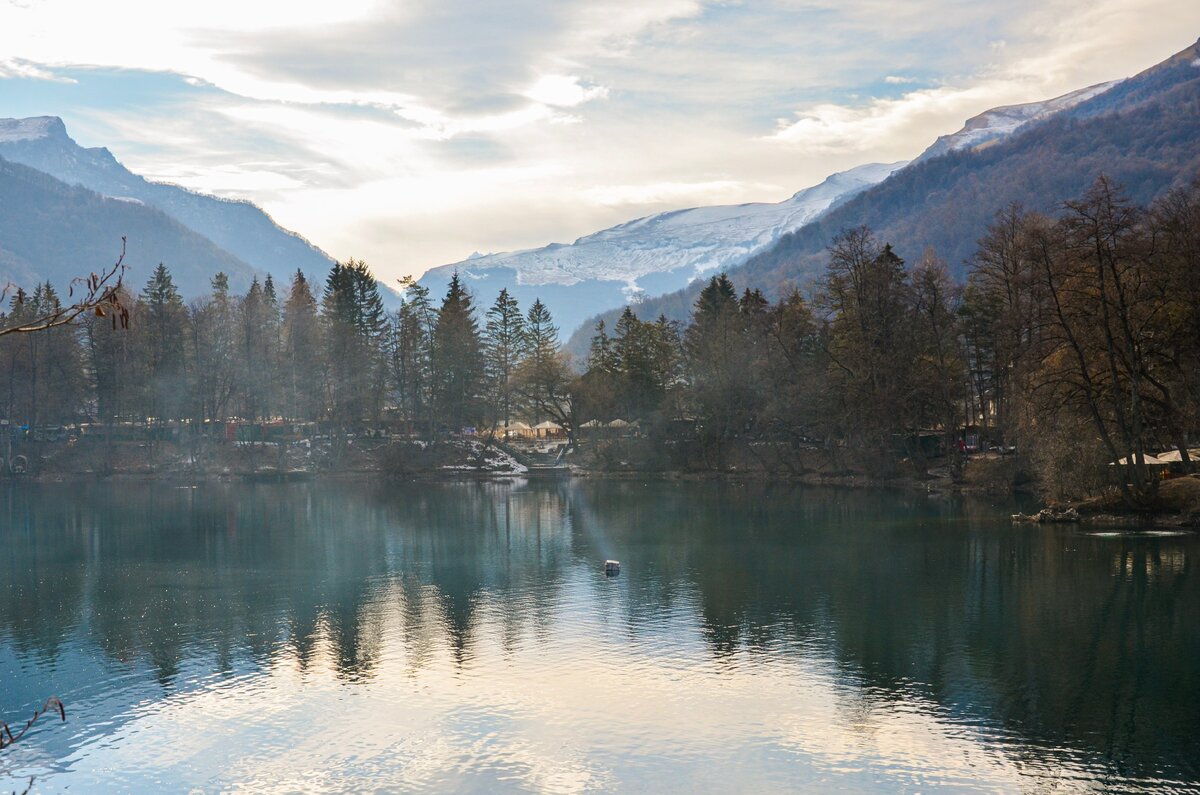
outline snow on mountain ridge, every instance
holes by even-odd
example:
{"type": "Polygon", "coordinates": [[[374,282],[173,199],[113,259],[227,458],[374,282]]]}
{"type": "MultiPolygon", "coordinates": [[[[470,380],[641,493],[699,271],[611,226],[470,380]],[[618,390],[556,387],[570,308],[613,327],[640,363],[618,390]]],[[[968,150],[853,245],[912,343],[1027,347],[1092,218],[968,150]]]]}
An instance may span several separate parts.
{"type": "Polygon", "coordinates": [[[683,281],[736,265],[778,240],[784,234],[802,226],[839,201],[879,182],[906,164],[902,162],[889,164],[870,164],[836,174],[782,202],[702,207],[671,211],[635,219],[580,238],[570,245],[553,244],[540,248],[478,256],[433,270],[456,269],[465,275],[503,266],[515,270],[518,285],[529,286],[552,284],[567,286],[593,280],[624,283],[631,298],[639,292],[638,278],[681,269],[687,274],[683,281]]]}
{"type": "Polygon", "coordinates": [[[1116,80],[1076,90],[1049,100],[992,108],[967,120],[962,129],[954,133],[937,137],[935,142],[913,161],[914,164],[951,152],[977,148],[1010,135],[1029,123],[1041,120],[1074,107],[1107,91],[1123,81],[1116,80]]]}
{"type": "Polygon", "coordinates": [[[12,142],[54,137],[66,137],[65,125],[59,117],[51,116],[20,118],[0,118],[0,142],[12,142]]]}

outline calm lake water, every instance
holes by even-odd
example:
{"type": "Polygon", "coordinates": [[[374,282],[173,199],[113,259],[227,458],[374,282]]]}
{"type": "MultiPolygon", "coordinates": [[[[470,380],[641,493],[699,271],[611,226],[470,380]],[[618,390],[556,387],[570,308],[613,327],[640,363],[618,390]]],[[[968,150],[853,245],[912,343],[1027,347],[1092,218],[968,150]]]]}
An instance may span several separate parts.
{"type": "Polygon", "coordinates": [[[0,487],[0,712],[20,723],[51,693],[67,704],[66,724],[44,719],[25,741],[0,753],[0,791],[21,790],[34,775],[34,792],[266,791],[581,792],[1200,791],[1200,539],[1192,535],[1129,535],[1010,525],[1008,503],[852,491],[687,483],[521,482],[391,485],[331,483],[267,486],[114,484],[109,488],[19,484],[0,487]],[[620,577],[603,576],[604,559],[622,560],[620,577]]]}

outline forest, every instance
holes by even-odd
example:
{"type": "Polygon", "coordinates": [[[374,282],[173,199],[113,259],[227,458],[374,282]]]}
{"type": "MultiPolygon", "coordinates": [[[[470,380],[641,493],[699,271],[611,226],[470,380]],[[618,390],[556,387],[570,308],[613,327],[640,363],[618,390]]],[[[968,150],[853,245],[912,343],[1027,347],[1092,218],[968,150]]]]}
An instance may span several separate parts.
{"type": "MultiPolygon", "coordinates": [[[[408,436],[433,439],[494,431],[515,420],[558,422],[574,444],[587,440],[586,428],[618,419],[637,424],[638,444],[620,449],[649,469],[725,471],[750,467],[794,473],[816,454],[880,477],[925,472],[935,458],[961,473],[964,436],[1017,452],[1047,494],[1068,499],[1112,486],[1131,507],[1152,506],[1159,483],[1150,456],[1176,450],[1182,470],[1192,469],[1200,412],[1200,181],[1145,206],[1134,203],[1105,176],[1053,216],[1008,205],[982,230],[962,284],[934,249],[925,250],[912,265],[865,226],[843,230],[828,249],[824,274],[809,295],[794,290],[771,303],[754,285],[735,286],[724,273],[708,279],[687,322],[640,320],[628,306],[611,328],[598,322],[586,358],[576,362],[562,350],[551,312],[539,301],[523,309],[505,290],[484,308],[456,275],[442,297],[406,279],[401,309],[388,313],[368,265],[356,260],[336,264],[318,287],[298,271],[283,290],[269,277],[236,296],[222,273],[213,278],[209,295],[185,304],[167,266],[160,264],[137,296],[127,295],[128,329],[103,312],[39,333],[0,337],[0,411],[14,426],[116,422],[181,423],[195,429],[228,419],[309,421],[347,428],[382,422],[408,436]]],[[[13,292],[0,328],[16,326],[63,304],[49,283],[13,292]]]]}

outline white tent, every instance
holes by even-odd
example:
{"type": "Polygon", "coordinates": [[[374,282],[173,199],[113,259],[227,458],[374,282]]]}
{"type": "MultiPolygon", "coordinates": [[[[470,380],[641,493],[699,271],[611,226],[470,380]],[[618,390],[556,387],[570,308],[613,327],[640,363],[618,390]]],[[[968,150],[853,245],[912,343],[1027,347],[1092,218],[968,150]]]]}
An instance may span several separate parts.
{"type": "Polygon", "coordinates": [[[500,428],[505,438],[515,438],[513,437],[525,438],[532,437],[536,435],[532,428],[526,423],[519,421],[515,421],[507,423],[501,423],[500,428]]]}
{"type": "MultiPolygon", "coordinates": [[[[1156,457],[1157,462],[1165,464],[1168,463],[1178,463],[1182,462],[1182,456],[1178,448],[1161,454],[1156,457]]],[[[1193,461],[1200,460],[1200,449],[1188,449],[1189,458],[1193,461]]],[[[1147,463],[1151,463],[1148,456],[1147,463]]]]}
{"type": "Polygon", "coordinates": [[[617,418],[609,422],[607,427],[614,428],[626,428],[630,426],[630,423],[622,419],[617,418]]]}
{"type": "Polygon", "coordinates": [[[539,438],[545,438],[560,435],[563,431],[563,427],[551,421],[547,420],[534,426],[532,430],[539,438]]]}
{"type": "MultiPolygon", "coordinates": [[[[1170,459],[1160,458],[1147,453],[1143,455],[1145,465],[1152,466],[1166,466],[1170,461],[1170,459]]],[[[1124,466],[1129,464],[1133,460],[1137,458],[1133,456],[1127,456],[1109,465],[1117,465],[1124,466]]],[[[1180,458],[1176,450],[1174,461],[1179,461],[1180,458]]]]}
{"type": "Polygon", "coordinates": [[[595,419],[593,419],[579,425],[581,428],[585,428],[587,429],[603,427],[603,423],[595,419]]]}

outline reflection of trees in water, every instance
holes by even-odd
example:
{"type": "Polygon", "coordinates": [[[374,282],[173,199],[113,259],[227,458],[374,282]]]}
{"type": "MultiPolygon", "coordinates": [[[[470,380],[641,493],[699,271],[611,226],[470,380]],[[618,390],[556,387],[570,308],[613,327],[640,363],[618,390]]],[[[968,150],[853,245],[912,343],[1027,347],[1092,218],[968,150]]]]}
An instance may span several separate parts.
{"type": "Polygon", "coordinates": [[[1115,771],[1183,770],[1200,758],[1200,708],[1200,682],[1194,673],[1200,654],[1200,581],[1193,570],[1196,538],[1094,538],[1069,530],[996,527],[994,507],[907,495],[805,490],[762,485],[587,482],[517,485],[473,483],[367,487],[353,484],[176,489],[123,484],[119,490],[28,489],[0,495],[7,569],[0,570],[0,633],[21,654],[55,660],[67,634],[86,632],[115,661],[148,660],[164,684],[203,660],[219,672],[291,658],[303,669],[326,663],[348,681],[373,677],[392,631],[398,634],[408,670],[417,673],[446,653],[459,668],[469,669],[485,627],[505,654],[550,640],[553,621],[574,598],[621,618],[631,638],[661,634],[696,627],[714,656],[728,664],[768,651],[823,648],[858,687],[846,710],[867,714],[880,703],[920,694],[950,713],[985,721],[1036,742],[1070,745],[1109,761],[1115,771]],[[602,560],[621,557],[626,569],[616,583],[599,576],[602,560]]]}
{"type": "MultiPolygon", "coordinates": [[[[1191,775],[1200,761],[1200,629],[1200,581],[1193,570],[1196,538],[1096,538],[1068,529],[1008,528],[1001,510],[972,502],[854,491],[825,492],[758,485],[588,483],[571,497],[576,525],[605,524],[606,538],[639,574],[628,584],[627,619],[634,633],[686,597],[694,599],[702,633],[716,658],[777,648],[783,643],[827,648],[847,676],[862,682],[857,709],[870,709],[870,699],[931,698],[949,713],[993,724],[1036,742],[1072,745],[1106,760],[1116,772],[1148,772],[1169,761],[1191,775]]],[[[596,556],[586,545],[599,533],[575,532],[581,556],[596,556]]]]}
{"type": "Polygon", "coordinates": [[[216,671],[231,671],[239,658],[262,667],[283,652],[292,654],[303,669],[326,647],[337,672],[350,679],[369,677],[378,661],[386,625],[398,608],[406,644],[430,650],[442,636],[460,665],[468,658],[476,615],[482,604],[494,609],[511,644],[528,621],[545,626],[554,608],[553,594],[566,551],[564,501],[553,492],[523,492],[500,486],[471,483],[409,487],[386,491],[344,484],[306,488],[205,486],[194,490],[124,483],[118,490],[88,489],[67,499],[54,488],[9,492],[0,504],[6,527],[3,537],[9,569],[0,576],[0,636],[10,636],[16,652],[54,659],[71,628],[81,626],[112,659],[126,663],[144,657],[164,684],[173,681],[184,662],[211,658],[216,671]],[[516,597],[532,591],[548,595],[534,602],[516,597]]]}

